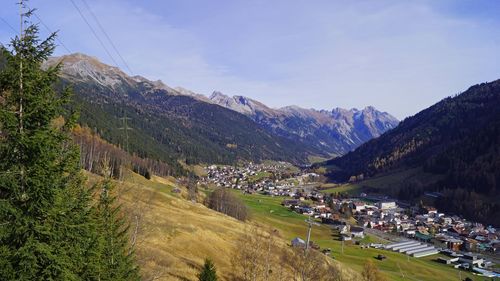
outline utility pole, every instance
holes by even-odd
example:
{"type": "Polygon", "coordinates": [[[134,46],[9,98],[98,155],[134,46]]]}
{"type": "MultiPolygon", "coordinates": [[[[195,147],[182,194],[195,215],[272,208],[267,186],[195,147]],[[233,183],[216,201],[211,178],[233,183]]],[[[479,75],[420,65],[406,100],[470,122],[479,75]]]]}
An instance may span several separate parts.
{"type": "Polygon", "coordinates": [[[132,128],[128,127],[128,121],[126,120],[131,120],[131,118],[127,117],[125,111],[124,112],[124,116],[118,119],[122,120],[123,127],[119,128],[119,130],[124,130],[125,140],[125,150],[128,154],[129,152],[129,141],[128,130],[132,130],[132,128]]]}
{"type": "Polygon", "coordinates": [[[307,220],[304,221],[308,224],[308,229],[306,242],[306,246],[305,250],[306,252],[309,248],[310,238],[312,226],[313,225],[319,226],[320,224],[317,223],[311,220],[311,219],[310,215],[307,220]]]}
{"type": "MultiPolygon", "coordinates": [[[[305,221],[308,225],[308,229],[307,233],[306,244],[304,251],[304,260],[308,259],[307,258],[309,248],[311,232],[313,224],[314,225],[319,225],[319,224],[311,220],[311,219],[310,215],[305,221]]],[[[307,280],[308,280],[306,276],[305,266],[303,266],[301,270],[302,280],[306,281],[307,280]]]]}
{"type": "Polygon", "coordinates": [[[397,265],[400,271],[401,275],[403,279],[405,278],[404,274],[399,264],[399,263],[398,261],[397,265]]]}
{"type": "Polygon", "coordinates": [[[19,65],[20,71],[19,86],[20,96],[19,113],[19,132],[22,133],[23,131],[23,49],[24,45],[23,40],[23,0],[20,0],[19,4],[20,10],[19,9],[20,19],[20,47],[19,60],[20,58],[19,65]]]}
{"type": "MultiPolygon", "coordinates": [[[[20,73],[19,80],[19,110],[18,114],[19,118],[19,133],[22,137],[24,131],[23,120],[23,55],[24,47],[23,36],[24,38],[23,31],[23,7],[24,5],[23,0],[20,0],[19,5],[20,27],[20,39],[19,37],[20,42],[18,51],[19,53],[19,69],[20,73]]],[[[23,161],[22,156],[23,151],[19,151],[19,156],[21,161],[20,172],[20,182],[21,188],[24,197],[24,172],[25,170],[23,161]]]]}

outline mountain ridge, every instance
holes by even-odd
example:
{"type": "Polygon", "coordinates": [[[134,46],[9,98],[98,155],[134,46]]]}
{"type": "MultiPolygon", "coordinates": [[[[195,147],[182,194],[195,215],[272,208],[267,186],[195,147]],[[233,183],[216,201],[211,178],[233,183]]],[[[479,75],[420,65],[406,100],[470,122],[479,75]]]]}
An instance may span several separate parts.
{"type": "MultiPolygon", "coordinates": [[[[123,99],[133,100],[135,104],[144,103],[149,107],[156,107],[148,101],[177,97],[178,100],[186,97],[194,99],[192,103],[199,102],[222,107],[247,117],[264,129],[271,138],[275,136],[286,139],[296,147],[304,146],[302,155],[308,154],[326,157],[334,155],[341,155],[355,148],[364,142],[378,135],[395,126],[398,121],[387,113],[381,113],[371,106],[361,110],[353,109],[349,110],[337,108],[330,111],[324,110],[306,109],[296,106],[288,106],[276,109],[269,107],[263,103],[243,96],[235,96],[231,98],[221,93],[216,91],[209,97],[203,95],[181,87],[170,87],[160,80],[154,81],[138,75],[130,76],[118,68],[104,64],[94,57],[79,53],[69,55],[49,58],[44,67],[61,63],[61,78],[68,82],[77,84],[76,89],[86,88],[85,84],[92,85],[94,94],[100,96],[90,102],[103,102],[103,95],[97,92],[106,92],[115,99],[126,103],[123,99]]],[[[170,115],[175,115],[172,111],[170,115]]]]}
{"type": "Polygon", "coordinates": [[[399,122],[396,118],[386,112],[380,112],[372,106],[367,106],[363,109],[359,110],[355,108],[349,109],[335,108],[330,111],[326,110],[307,109],[294,105],[277,108],[271,108],[260,102],[247,97],[236,95],[231,97],[216,91],[209,97],[214,103],[246,115],[273,133],[291,139],[296,138],[305,144],[326,151],[328,155],[342,155],[352,150],[373,137],[377,137],[396,126],[399,122]]]}

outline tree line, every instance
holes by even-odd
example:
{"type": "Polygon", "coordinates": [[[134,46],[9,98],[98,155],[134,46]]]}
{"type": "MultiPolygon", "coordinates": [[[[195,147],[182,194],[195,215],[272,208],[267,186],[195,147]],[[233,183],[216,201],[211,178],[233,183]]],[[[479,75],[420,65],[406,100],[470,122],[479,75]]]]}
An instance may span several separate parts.
{"type": "Polygon", "coordinates": [[[142,158],[136,155],[131,155],[121,148],[106,141],[93,132],[87,127],[76,125],[72,132],[73,139],[80,149],[80,166],[86,170],[96,174],[102,174],[101,168],[101,164],[105,159],[109,160],[111,171],[111,177],[117,179],[121,179],[123,174],[122,168],[126,167],[143,176],[150,179],[152,175],[163,176],[169,176],[174,173],[174,169],[169,165],[159,160],[147,158],[142,158]]]}

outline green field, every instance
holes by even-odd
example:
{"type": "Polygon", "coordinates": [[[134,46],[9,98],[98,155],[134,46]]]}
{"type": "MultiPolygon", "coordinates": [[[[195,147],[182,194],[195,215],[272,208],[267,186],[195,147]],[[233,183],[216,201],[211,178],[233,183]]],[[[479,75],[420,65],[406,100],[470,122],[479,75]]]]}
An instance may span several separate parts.
{"type": "MultiPolygon", "coordinates": [[[[379,268],[385,274],[392,280],[435,280],[444,281],[448,280],[453,281],[459,280],[459,274],[461,274],[462,278],[469,277],[475,280],[488,280],[488,279],[475,276],[468,272],[458,270],[448,266],[443,265],[433,261],[437,256],[415,259],[405,255],[384,250],[370,249],[363,249],[359,246],[355,245],[345,245],[342,254],[342,243],[338,239],[338,234],[333,232],[328,226],[322,225],[313,228],[311,240],[323,248],[331,248],[333,258],[360,272],[367,259],[372,259],[379,268]],[[379,254],[385,255],[387,259],[383,261],[379,261],[374,258],[379,254]]],[[[234,192],[245,202],[250,209],[252,215],[251,219],[261,224],[267,225],[279,230],[282,237],[288,240],[298,237],[305,238],[307,229],[306,230],[305,216],[295,213],[280,205],[281,201],[285,198],[251,194],[253,195],[245,194],[236,191],[234,192]]],[[[377,237],[369,237],[363,242],[378,241],[377,237]]]]}
{"type": "Polygon", "coordinates": [[[308,155],[308,160],[311,164],[323,162],[328,160],[332,158],[327,158],[319,156],[315,156],[311,155],[309,157],[308,155]]]}
{"type": "Polygon", "coordinates": [[[269,178],[272,174],[271,173],[266,171],[261,171],[263,172],[259,172],[254,175],[248,177],[248,181],[251,182],[255,182],[265,178],[269,178]]]}
{"type": "Polygon", "coordinates": [[[411,181],[412,179],[416,179],[423,184],[434,182],[439,180],[440,176],[423,172],[420,168],[415,168],[409,169],[400,170],[370,178],[367,179],[360,182],[343,184],[339,185],[335,184],[323,184],[321,187],[323,188],[322,193],[336,193],[359,194],[363,189],[368,188],[380,190],[399,186],[404,181],[411,181]]]}
{"type": "Polygon", "coordinates": [[[340,184],[342,185],[334,184],[324,184],[320,186],[326,189],[322,189],[321,192],[326,194],[335,193],[339,193],[356,194],[360,192],[361,188],[361,186],[356,184],[340,184]]]}

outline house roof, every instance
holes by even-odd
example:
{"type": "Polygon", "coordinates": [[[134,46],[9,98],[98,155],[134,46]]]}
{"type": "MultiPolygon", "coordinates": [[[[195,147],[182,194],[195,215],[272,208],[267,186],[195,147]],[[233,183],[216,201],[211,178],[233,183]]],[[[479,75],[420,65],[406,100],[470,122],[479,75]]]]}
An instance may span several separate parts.
{"type": "Polygon", "coordinates": [[[415,237],[423,240],[428,240],[432,239],[432,236],[423,234],[419,232],[416,232],[415,237]]]}
{"type": "Polygon", "coordinates": [[[295,243],[305,244],[305,241],[302,239],[298,237],[295,238],[290,242],[295,243]]]}
{"type": "Polygon", "coordinates": [[[354,232],[362,232],[365,230],[361,227],[352,226],[350,229],[351,233],[354,232]]]}

